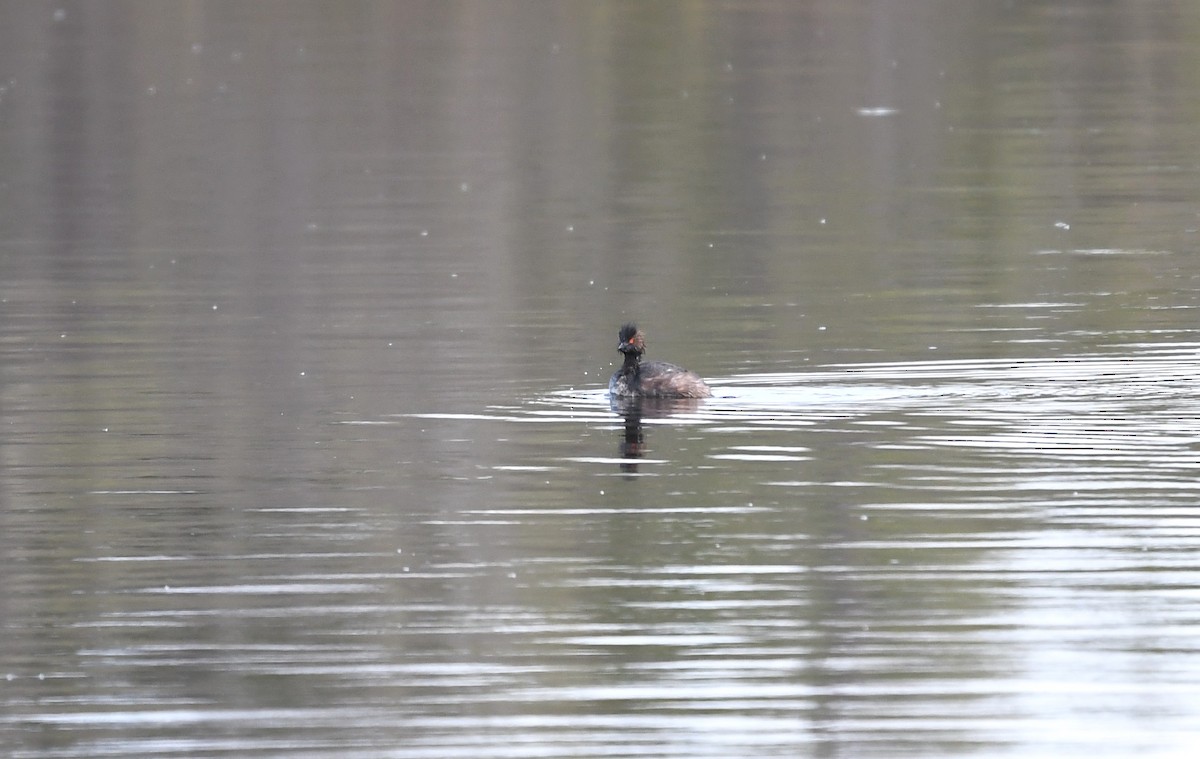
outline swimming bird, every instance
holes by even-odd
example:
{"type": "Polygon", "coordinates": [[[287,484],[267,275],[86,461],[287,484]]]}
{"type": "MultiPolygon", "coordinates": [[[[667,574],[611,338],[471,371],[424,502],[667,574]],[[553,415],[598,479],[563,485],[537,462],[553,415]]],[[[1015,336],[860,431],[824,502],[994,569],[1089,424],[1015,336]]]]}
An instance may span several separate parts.
{"type": "Polygon", "coordinates": [[[609,395],[619,398],[707,398],[712,396],[712,391],[699,375],[676,365],[660,361],[641,361],[646,349],[644,336],[634,323],[626,323],[620,328],[618,350],[624,355],[623,366],[612,375],[609,384],[609,395]]]}

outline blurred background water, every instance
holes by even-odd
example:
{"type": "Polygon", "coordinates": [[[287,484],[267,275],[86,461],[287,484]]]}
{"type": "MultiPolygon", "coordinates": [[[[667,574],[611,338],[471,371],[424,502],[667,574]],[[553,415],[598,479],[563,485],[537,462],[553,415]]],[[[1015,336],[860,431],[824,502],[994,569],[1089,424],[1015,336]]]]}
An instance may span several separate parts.
{"type": "Polygon", "coordinates": [[[686,757],[1188,756],[1200,742],[1200,394],[1199,390],[1200,7],[1188,2],[255,2],[0,2],[0,747],[7,756],[686,757]],[[647,331],[651,357],[679,362],[709,378],[717,398],[619,416],[604,395],[620,323],[635,318],[647,331]]]}

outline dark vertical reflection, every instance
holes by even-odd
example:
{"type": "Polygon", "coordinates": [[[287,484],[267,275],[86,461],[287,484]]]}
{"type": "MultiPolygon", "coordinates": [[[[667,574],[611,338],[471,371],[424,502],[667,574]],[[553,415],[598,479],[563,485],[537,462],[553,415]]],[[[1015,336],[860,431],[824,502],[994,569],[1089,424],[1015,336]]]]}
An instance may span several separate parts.
{"type": "Polygon", "coordinates": [[[609,404],[612,411],[623,419],[621,438],[618,445],[618,456],[625,460],[621,465],[621,471],[630,474],[637,474],[639,470],[637,460],[645,456],[647,449],[647,437],[644,427],[644,420],[665,420],[682,414],[695,413],[704,401],[692,398],[675,399],[669,398],[627,398],[609,397],[609,404]]]}
{"type": "Polygon", "coordinates": [[[1006,753],[1136,752],[1190,737],[1197,666],[1190,649],[1194,490],[1197,187],[1197,9],[1184,2],[420,2],[384,3],[119,0],[80,4],[0,3],[0,602],[0,731],[26,756],[286,754],[497,756],[526,745],[542,753],[694,756],[718,750],[757,756],[1006,753]],[[653,323],[656,344],[725,388],[711,401],[609,403],[612,325],[633,318],[653,323]],[[1069,736],[1048,746],[1046,725],[1069,736]]]}

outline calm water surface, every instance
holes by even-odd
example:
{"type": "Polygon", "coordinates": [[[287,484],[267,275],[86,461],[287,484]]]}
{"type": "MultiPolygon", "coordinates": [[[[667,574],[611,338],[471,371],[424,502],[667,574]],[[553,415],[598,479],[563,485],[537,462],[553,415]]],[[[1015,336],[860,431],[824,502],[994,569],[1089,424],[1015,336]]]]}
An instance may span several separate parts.
{"type": "Polygon", "coordinates": [[[367,3],[125,2],[96,4],[2,3],[0,75],[0,753],[14,757],[1129,757],[1191,757],[1200,741],[1200,260],[1199,13],[1188,3],[367,3]],[[711,380],[715,399],[615,408],[604,393],[620,323],[633,318],[647,331],[651,357],[683,363],[711,380]]]}

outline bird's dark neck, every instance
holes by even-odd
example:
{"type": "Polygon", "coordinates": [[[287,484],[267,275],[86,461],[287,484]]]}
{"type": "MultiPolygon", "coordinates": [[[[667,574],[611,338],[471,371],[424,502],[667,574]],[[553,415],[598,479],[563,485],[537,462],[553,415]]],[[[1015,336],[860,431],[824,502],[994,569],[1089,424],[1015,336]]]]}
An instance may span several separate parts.
{"type": "Polygon", "coordinates": [[[621,369],[621,374],[628,377],[636,376],[641,358],[640,354],[631,352],[624,355],[624,362],[621,369]]]}

